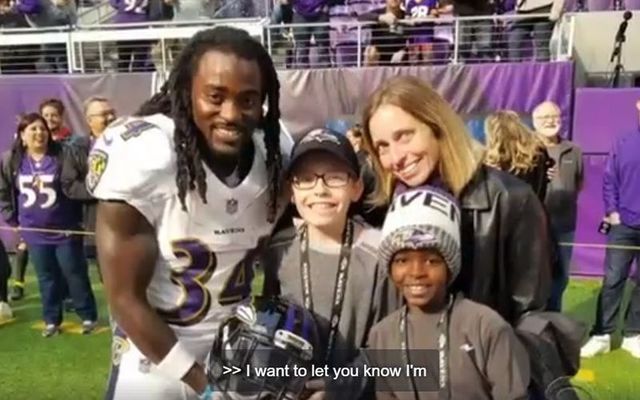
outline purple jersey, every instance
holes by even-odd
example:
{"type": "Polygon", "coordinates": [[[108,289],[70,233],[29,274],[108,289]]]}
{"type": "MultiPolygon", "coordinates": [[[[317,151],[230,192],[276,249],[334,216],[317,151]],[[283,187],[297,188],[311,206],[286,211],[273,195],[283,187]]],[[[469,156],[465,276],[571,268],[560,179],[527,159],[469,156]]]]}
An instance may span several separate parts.
{"type": "MultiPolygon", "coordinates": [[[[81,207],[77,206],[62,193],[60,186],[57,158],[46,156],[37,162],[25,155],[21,163],[17,177],[18,197],[18,217],[19,225],[26,228],[71,229],[75,230],[79,228],[81,216],[81,207]]],[[[23,231],[22,236],[27,244],[54,244],[69,240],[73,237],[65,234],[23,231]]]]}
{"type": "Polygon", "coordinates": [[[116,14],[113,18],[113,23],[137,23],[146,22],[148,19],[147,12],[149,0],[110,0],[111,6],[116,10],[116,14]]]}
{"type": "MultiPolygon", "coordinates": [[[[406,0],[405,7],[407,18],[412,19],[418,19],[427,18],[432,10],[438,7],[438,0],[406,0]]],[[[414,43],[429,43],[433,41],[434,33],[434,27],[433,23],[425,22],[417,25],[409,31],[411,38],[414,43]]]]}
{"type": "Polygon", "coordinates": [[[295,12],[303,17],[314,18],[321,14],[324,11],[328,11],[326,8],[328,1],[326,0],[297,0],[293,2],[293,8],[295,12]]]}

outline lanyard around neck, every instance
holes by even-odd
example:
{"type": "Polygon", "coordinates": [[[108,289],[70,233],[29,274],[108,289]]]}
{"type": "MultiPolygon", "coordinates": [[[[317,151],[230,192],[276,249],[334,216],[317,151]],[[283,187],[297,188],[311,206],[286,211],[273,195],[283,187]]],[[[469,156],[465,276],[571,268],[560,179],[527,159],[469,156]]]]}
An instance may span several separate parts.
{"type": "MultiPolygon", "coordinates": [[[[454,298],[451,294],[447,306],[440,316],[438,323],[439,335],[438,342],[439,374],[439,400],[448,400],[451,398],[449,380],[449,326],[450,314],[453,307],[454,298]]],[[[405,305],[402,310],[400,322],[401,349],[404,365],[410,365],[409,352],[409,333],[407,327],[407,321],[408,307],[405,305]]],[[[419,400],[419,396],[416,384],[412,376],[409,376],[410,381],[415,400],[419,400]]]]}
{"type": "MultiPolygon", "coordinates": [[[[348,220],[343,232],[342,241],[335,283],[330,320],[330,327],[329,336],[325,360],[328,365],[331,359],[335,344],[344,301],[346,284],[350,262],[351,248],[353,243],[354,229],[353,222],[348,220]]],[[[309,311],[313,312],[313,303],[311,286],[309,251],[308,230],[307,225],[303,225],[300,230],[300,252],[301,268],[302,290],[303,301],[304,305],[309,311]]]]}

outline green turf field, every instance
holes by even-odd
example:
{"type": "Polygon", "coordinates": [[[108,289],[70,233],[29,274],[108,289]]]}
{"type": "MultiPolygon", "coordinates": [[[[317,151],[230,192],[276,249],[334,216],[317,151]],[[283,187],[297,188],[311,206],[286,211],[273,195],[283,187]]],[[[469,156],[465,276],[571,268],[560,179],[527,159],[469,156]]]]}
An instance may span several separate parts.
{"type": "MultiPolygon", "coordinates": [[[[105,328],[101,332],[86,337],[73,332],[78,329],[79,319],[74,315],[68,315],[67,320],[70,324],[64,334],[47,340],[40,336],[40,308],[34,276],[30,275],[27,284],[27,298],[13,305],[16,318],[13,322],[0,326],[0,399],[74,399],[89,400],[102,398],[107,379],[110,360],[110,332],[105,328]]],[[[621,350],[616,350],[607,355],[584,361],[576,382],[591,392],[591,398],[601,400],[635,400],[640,398],[640,383],[638,378],[640,362],[621,350]]],[[[592,321],[599,282],[590,280],[574,280],[565,297],[566,309],[569,313],[589,323],[592,321]]],[[[107,317],[103,291],[94,273],[94,289],[101,307],[101,325],[107,327],[107,317]]],[[[618,336],[615,342],[618,347],[621,340],[618,336]]]]}

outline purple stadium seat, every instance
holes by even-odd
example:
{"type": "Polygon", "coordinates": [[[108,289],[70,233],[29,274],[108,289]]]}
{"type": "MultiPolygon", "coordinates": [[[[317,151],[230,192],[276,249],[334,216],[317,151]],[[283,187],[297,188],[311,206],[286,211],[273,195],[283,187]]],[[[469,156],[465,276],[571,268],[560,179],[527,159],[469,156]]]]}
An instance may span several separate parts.
{"type": "Polygon", "coordinates": [[[613,10],[614,8],[614,1],[612,0],[586,0],[586,6],[587,10],[592,11],[600,11],[613,10]]]}
{"type": "Polygon", "coordinates": [[[640,10],[640,0],[624,0],[624,8],[627,10],[640,10]]]}

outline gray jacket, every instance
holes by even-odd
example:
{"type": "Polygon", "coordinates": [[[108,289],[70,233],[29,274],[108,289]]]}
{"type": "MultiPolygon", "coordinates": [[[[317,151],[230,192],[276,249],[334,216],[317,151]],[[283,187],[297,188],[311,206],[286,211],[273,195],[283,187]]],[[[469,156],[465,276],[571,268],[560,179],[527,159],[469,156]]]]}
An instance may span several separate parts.
{"type": "MultiPolygon", "coordinates": [[[[452,307],[448,332],[449,350],[448,358],[450,395],[451,400],[525,400],[530,379],[529,358],[524,347],[518,340],[512,328],[496,312],[485,306],[468,300],[459,295],[452,307]]],[[[372,328],[368,341],[369,351],[377,350],[374,364],[378,366],[398,365],[402,337],[399,329],[402,313],[398,309],[372,328]],[[384,352],[379,350],[394,350],[384,352]]],[[[409,316],[407,321],[408,339],[407,347],[412,353],[417,365],[432,365],[425,357],[419,355],[418,350],[437,350],[439,330],[437,318],[414,320],[409,316]]],[[[428,391],[426,379],[417,384],[417,394],[412,393],[408,382],[404,385],[380,378],[375,378],[376,400],[436,400],[440,398],[438,391],[432,390],[428,391]]]]}
{"type": "MultiPolygon", "coordinates": [[[[365,345],[369,331],[374,324],[386,315],[388,308],[396,305],[395,291],[389,292],[386,269],[378,265],[377,250],[381,232],[361,222],[356,222],[354,238],[342,310],[335,347],[332,356],[332,365],[346,365],[357,356],[358,349],[365,345]]],[[[260,261],[265,268],[265,294],[278,294],[297,304],[303,304],[300,259],[300,243],[296,228],[289,228],[278,233],[273,237],[270,245],[260,261]]],[[[337,269],[337,255],[315,252],[310,242],[311,288],[314,308],[313,312],[322,334],[323,349],[329,337],[329,322],[337,269]]],[[[320,351],[317,355],[324,359],[324,351],[320,351]]]]}
{"type": "Polygon", "coordinates": [[[551,223],[555,230],[562,233],[574,231],[576,229],[577,207],[577,203],[578,195],[582,187],[584,177],[582,153],[581,149],[569,140],[561,140],[557,145],[547,148],[549,156],[554,160],[557,173],[548,186],[545,203],[550,219],[551,223]]]}

